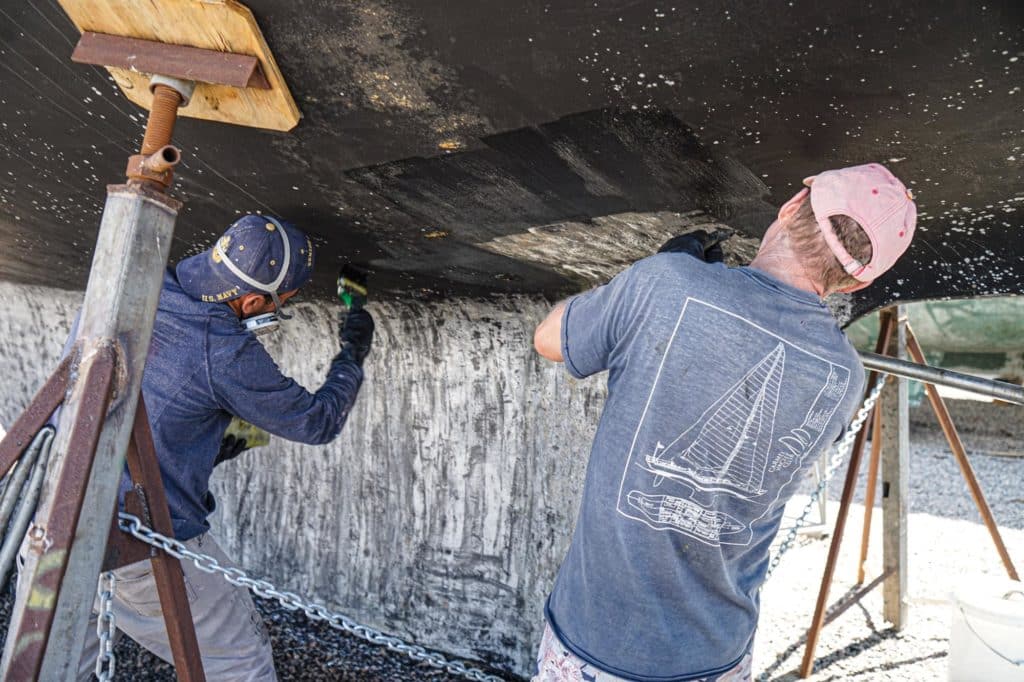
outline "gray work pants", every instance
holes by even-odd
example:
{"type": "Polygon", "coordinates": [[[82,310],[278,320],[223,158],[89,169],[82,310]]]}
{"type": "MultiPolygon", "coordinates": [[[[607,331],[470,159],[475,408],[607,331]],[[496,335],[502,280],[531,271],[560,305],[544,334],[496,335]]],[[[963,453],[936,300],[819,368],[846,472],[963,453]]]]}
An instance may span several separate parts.
{"type": "MultiPolygon", "coordinates": [[[[275,682],[277,678],[273,664],[269,635],[247,589],[230,584],[219,575],[202,572],[190,561],[182,560],[182,566],[186,590],[195,628],[206,678],[210,682],[275,682]]],[[[114,570],[117,579],[113,609],[118,635],[123,632],[151,652],[171,664],[173,659],[155,583],[149,559],[114,570]]],[[[77,679],[81,682],[92,679],[99,644],[96,632],[98,598],[90,618],[77,679]]],[[[183,543],[192,551],[213,556],[222,566],[229,567],[234,565],[208,533],[183,543]]],[[[32,561],[31,555],[26,556],[24,542],[19,557],[19,579],[18,604],[22,603],[21,574],[26,560],[32,561]]]]}

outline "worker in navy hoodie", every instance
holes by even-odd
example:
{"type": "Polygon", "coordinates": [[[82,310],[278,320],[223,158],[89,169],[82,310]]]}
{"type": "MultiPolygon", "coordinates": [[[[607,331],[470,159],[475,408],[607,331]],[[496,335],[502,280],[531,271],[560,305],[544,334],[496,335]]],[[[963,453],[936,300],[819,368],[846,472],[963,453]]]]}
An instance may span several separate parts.
{"type": "MultiPolygon", "coordinates": [[[[327,444],[339,434],[356,399],[363,377],[362,364],[371,347],[374,323],[368,311],[353,308],[339,330],[341,351],[331,360],[324,383],[313,393],[282,373],[256,337],[256,332],[274,327],[277,318],[288,319],[281,306],[309,280],[314,266],[314,246],[303,232],[270,216],[250,215],[237,220],[211,248],[166,269],[142,384],[142,389],[176,538],[192,551],[215,557],[222,566],[234,565],[213,539],[207,519],[216,506],[208,486],[215,464],[225,458],[223,443],[226,429],[236,416],[267,432],[289,440],[311,444],[327,444]]],[[[182,561],[185,584],[207,680],[276,680],[269,636],[246,588],[231,585],[221,575],[205,573],[190,562],[182,561]]],[[[172,655],[150,562],[146,560],[114,570],[118,581],[113,606],[117,629],[169,663],[172,655]]],[[[89,680],[95,666],[98,638],[87,637],[77,678],[89,680]]],[[[119,491],[120,510],[131,482],[126,469],[119,491]]],[[[239,453],[232,446],[227,457],[239,453]]]]}

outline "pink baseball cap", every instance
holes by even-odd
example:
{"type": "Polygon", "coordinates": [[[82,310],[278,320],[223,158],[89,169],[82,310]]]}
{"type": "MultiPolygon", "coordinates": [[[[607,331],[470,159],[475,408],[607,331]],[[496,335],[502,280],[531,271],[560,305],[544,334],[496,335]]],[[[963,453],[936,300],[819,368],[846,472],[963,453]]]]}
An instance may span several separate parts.
{"type": "Polygon", "coordinates": [[[916,208],[912,194],[898,178],[882,165],[873,163],[822,172],[803,181],[810,189],[811,208],[826,242],[841,264],[850,275],[865,284],[858,289],[866,286],[893,266],[911,243],[916,223],[916,208]],[[829,217],[842,214],[856,220],[869,237],[872,248],[871,262],[862,263],[850,255],[835,234],[829,217]]]}

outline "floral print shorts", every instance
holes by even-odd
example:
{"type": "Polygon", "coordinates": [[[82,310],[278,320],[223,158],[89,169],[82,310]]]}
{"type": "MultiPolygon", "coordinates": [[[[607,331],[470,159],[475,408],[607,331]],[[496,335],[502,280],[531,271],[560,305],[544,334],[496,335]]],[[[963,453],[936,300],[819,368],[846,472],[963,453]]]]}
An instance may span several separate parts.
{"type": "MultiPolygon", "coordinates": [[[[537,658],[538,671],[531,682],[625,682],[620,678],[600,670],[579,658],[566,649],[553,633],[549,625],[546,625],[537,658]]],[[[692,682],[750,682],[752,678],[752,664],[751,655],[749,652],[735,667],[714,677],[703,678],[692,682]]]]}

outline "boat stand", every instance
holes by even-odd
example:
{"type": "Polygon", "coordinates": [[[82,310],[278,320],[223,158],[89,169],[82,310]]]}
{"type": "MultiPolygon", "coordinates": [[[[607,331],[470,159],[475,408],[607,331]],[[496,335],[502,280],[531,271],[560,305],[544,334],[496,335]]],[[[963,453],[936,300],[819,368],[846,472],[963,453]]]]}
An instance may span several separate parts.
{"type": "Polygon", "coordinates": [[[25,565],[0,673],[5,681],[75,679],[97,588],[98,573],[147,559],[151,561],[178,679],[201,682],[205,678],[179,560],[120,531],[115,504],[126,461],[133,486],[125,498],[125,509],[162,534],[174,535],[140,384],[180,202],[167,195],[181,153],[170,142],[180,107],[183,114],[236,124],[287,130],[298,122],[298,112],[251,13],[239,3],[158,2],[66,0],[61,5],[83,34],[72,56],[74,62],[107,66],[127,97],[150,110],[141,151],[128,159],[126,184],[109,186],[76,338],[71,349],[0,443],[0,476],[9,470],[57,408],[61,407],[52,459],[35,519],[27,535],[25,565]]]}
{"type": "MultiPolygon", "coordinates": [[[[834,531],[822,577],[815,610],[807,636],[805,652],[799,673],[804,679],[813,673],[816,648],[822,629],[879,585],[883,585],[884,617],[900,630],[907,622],[906,530],[909,436],[906,379],[902,378],[884,389],[871,417],[854,441],[834,531]],[[859,473],[868,428],[872,430],[872,438],[857,584],[862,586],[856,593],[827,609],[826,605],[859,473]],[[883,571],[864,586],[871,519],[880,468],[882,473],[883,541],[883,571]]],[[[1018,388],[927,367],[924,355],[901,309],[896,307],[881,310],[879,335],[875,356],[866,356],[865,365],[872,369],[867,381],[866,394],[876,386],[880,371],[923,381],[931,404],[973,498],[1010,578],[1019,581],[1018,575],[944,401],[937,391],[936,382],[977,390],[1024,405],[1024,395],[1018,388]],[[915,364],[916,370],[905,367],[895,360],[905,347],[915,364]]]]}
{"type": "MultiPolygon", "coordinates": [[[[68,530],[76,528],[72,517],[80,512],[86,481],[98,436],[111,400],[118,365],[108,345],[83,379],[83,392],[91,396],[88,410],[82,412],[54,496],[65,501],[44,523],[33,523],[28,534],[27,553],[35,555],[32,587],[25,590],[26,597],[18,629],[10,628],[14,639],[12,658],[4,668],[5,680],[37,679],[40,675],[56,604],[64,577],[61,564],[74,538],[68,536],[68,530]]],[[[107,572],[146,559],[150,560],[179,680],[200,682],[205,678],[179,560],[118,530],[117,515],[113,513],[102,569],[107,572]]],[[[133,485],[126,494],[125,509],[164,535],[174,535],[144,403],[139,395],[126,458],[133,485]]],[[[0,443],[0,476],[11,468],[55,409],[62,404],[75,362],[74,353],[64,360],[0,443]]]]}

